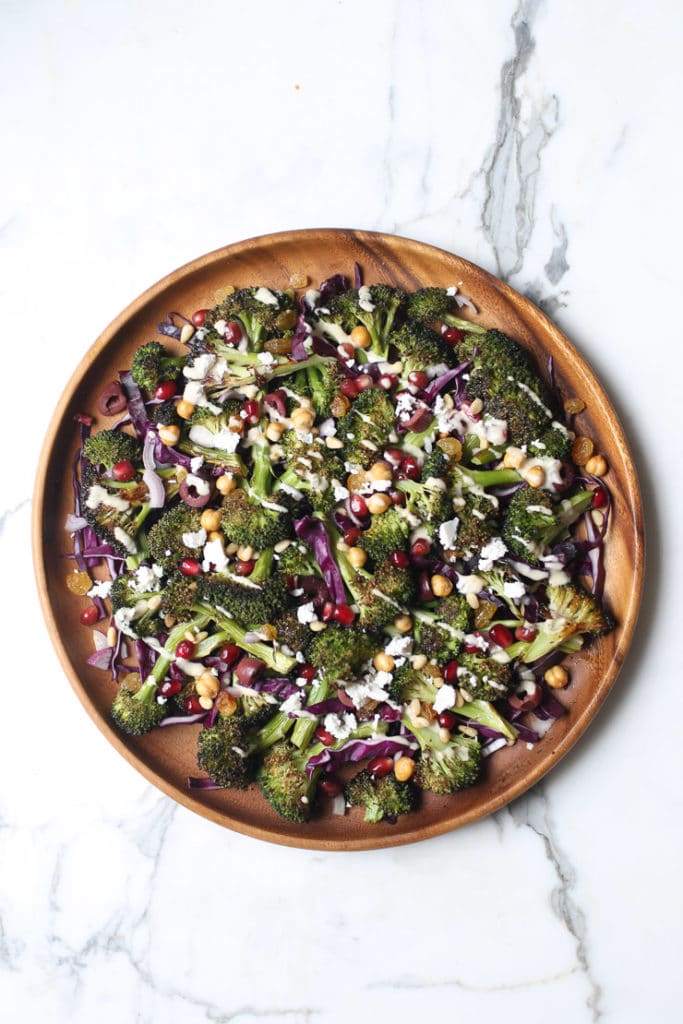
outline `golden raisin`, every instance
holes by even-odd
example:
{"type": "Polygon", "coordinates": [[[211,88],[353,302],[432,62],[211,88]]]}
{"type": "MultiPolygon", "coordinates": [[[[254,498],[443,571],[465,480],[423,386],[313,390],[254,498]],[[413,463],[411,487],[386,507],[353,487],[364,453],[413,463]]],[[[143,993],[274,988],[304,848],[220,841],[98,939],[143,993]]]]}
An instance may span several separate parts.
{"type": "Polygon", "coordinates": [[[479,599],[479,604],[474,617],[474,625],[477,630],[481,630],[486,629],[496,613],[497,609],[496,605],[483,599],[479,599]]]}
{"type": "Polygon", "coordinates": [[[364,472],[354,473],[349,475],[346,482],[346,486],[350,492],[358,492],[366,482],[366,476],[364,472]]]}
{"type": "Polygon", "coordinates": [[[294,328],[296,324],[298,316],[296,311],[292,309],[281,311],[281,313],[276,318],[276,328],[283,331],[289,330],[294,328]]]}
{"type": "Polygon", "coordinates": [[[593,454],[594,448],[593,441],[589,438],[582,436],[578,436],[574,441],[572,447],[572,460],[578,466],[584,466],[593,454]]]}
{"type": "Polygon", "coordinates": [[[231,717],[237,711],[237,701],[234,696],[226,691],[220,691],[215,700],[215,706],[218,712],[221,717],[231,717]]]}
{"type": "Polygon", "coordinates": [[[233,285],[229,285],[217,290],[214,295],[215,304],[219,304],[226,298],[234,293],[236,289],[233,285]]]}
{"type": "Polygon", "coordinates": [[[340,393],[335,396],[332,401],[330,410],[333,417],[339,418],[345,415],[348,411],[350,407],[350,402],[347,397],[340,393]]]}
{"type": "Polygon", "coordinates": [[[70,592],[79,596],[85,596],[93,585],[90,575],[86,572],[79,572],[70,573],[66,578],[66,585],[70,592]]]}
{"type": "Polygon", "coordinates": [[[294,289],[305,288],[308,284],[308,276],[302,273],[292,273],[289,280],[289,286],[294,289]]]}
{"type": "Polygon", "coordinates": [[[577,398],[565,399],[563,406],[566,413],[570,415],[578,414],[585,410],[586,406],[585,402],[582,400],[577,398]]]}
{"type": "Polygon", "coordinates": [[[121,687],[130,692],[137,693],[141,685],[141,675],[137,672],[130,672],[121,679],[121,687]]]}
{"type": "Polygon", "coordinates": [[[267,340],[264,345],[265,350],[276,355],[287,355],[291,353],[292,345],[292,338],[275,338],[267,340]]]}
{"type": "Polygon", "coordinates": [[[458,439],[446,436],[440,439],[436,442],[438,447],[446,454],[450,461],[456,463],[460,461],[462,457],[462,444],[458,439]]]}

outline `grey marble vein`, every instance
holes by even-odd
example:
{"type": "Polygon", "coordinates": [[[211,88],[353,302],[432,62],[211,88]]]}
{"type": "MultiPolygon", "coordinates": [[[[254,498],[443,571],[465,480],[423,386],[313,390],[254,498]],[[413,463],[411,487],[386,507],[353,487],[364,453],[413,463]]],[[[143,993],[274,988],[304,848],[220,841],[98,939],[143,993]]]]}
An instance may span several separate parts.
{"type": "Polygon", "coordinates": [[[550,214],[554,233],[558,241],[552,251],[549,259],[543,268],[548,279],[553,285],[557,285],[568,271],[570,266],[567,260],[568,238],[566,227],[558,218],[556,209],[554,206],[550,214]]]}
{"type": "Polygon", "coordinates": [[[521,0],[511,20],[515,43],[513,56],[502,66],[500,84],[500,104],[495,142],[484,162],[485,194],[481,218],[483,231],[492,248],[498,274],[508,278],[521,272],[525,251],[534,226],[536,189],[540,168],[541,153],[553,135],[559,119],[559,101],[555,95],[544,96],[541,101],[528,96],[523,117],[522,112],[521,83],[535,50],[535,41],[532,30],[542,0],[521,0]]]}
{"type": "Polygon", "coordinates": [[[375,983],[367,987],[371,989],[424,990],[454,988],[465,992],[480,993],[514,992],[552,984],[575,974],[579,968],[575,967],[568,970],[537,978],[526,979],[513,983],[503,983],[487,985],[477,985],[458,978],[422,981],[410,979],[398,979],[375,983]]]}
{"type": "Polygon", "coordinates": [[[0,538],[3,535],[6,525],[10,518],[19,513],[27,507],[31,505],[31,498],[29,497],[23,499],[16,505],[4,511],[0,516],[0,538]]]}
{"type": "Polygon", "coordinates": [[[586,1004],[591,1014],[592,1021],[599,1021],[603,1014],[601,1007],[602,989],[596,978],[589,959],[586,916],[573,897],[576,881],[576,872],[571,862],[559,845],[555,833],[550,804],[544,785],[540,783],[529,793],[506,808],[516,826],[530,828],[543,842],[545,854],[551,864],[556,876],[557,883],[551,895],[551,907],[574,941],[578,968],[585,976],[589,989],[586,1004]]]}

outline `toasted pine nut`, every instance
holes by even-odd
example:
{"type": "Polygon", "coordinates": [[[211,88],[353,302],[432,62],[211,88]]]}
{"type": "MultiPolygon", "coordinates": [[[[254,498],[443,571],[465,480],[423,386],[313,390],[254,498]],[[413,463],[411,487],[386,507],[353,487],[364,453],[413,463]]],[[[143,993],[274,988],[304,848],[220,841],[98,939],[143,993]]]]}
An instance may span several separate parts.
{"type": "Polygon", "coordinates": [[[265,434],[268,440],[275,442],[279,441],[284,431],[284,425],[281,423],[273,422],[268,425],[265,431],[265,434]]]}
{"type": "Polygon", "coordinates": [[[548,669],[544,674],[544,679],[548,686],[554,689],[564,688],[569,683],[569,674],[563,666],[557,665],[548,669]]]}
{"type": "Polygon", "coordinates": [[[520,448],[512,446],[505,450],[503,461],[503,467],[510,469],[519,469],[525,460],[525,454],[520,448]]]}
{"type": "Polygon", "coordinates": [[[193,336],[195,332],[195,328],[190,324],[186,324],[182,327],[179,341],[180,339],[181,344],[187,344],[193,336]]]}
{"type": "Polygon", "coordinates": [[[147,602],[148,610],[153,611],[157,611],[161,605],[162,599],[160,594],[155,594],[149,598],[147,602]]]}
{"type": "Polygon", "coordinates": [[[460,725],[458,728],[461,733],[466,736],[473,738],[477,738],[477,731],[472,726],[464,725],[460,725]]]}
{"type": "Polygon", "coordinates": [[[279,554],[285,551],[291,545],[292,541],[288,539],[284,539],[274,545],[274,552],[279,554]]]}
{"type": "Polygon", "coordinates": [[[442,743],[448,743],[451,738],[451,733],[449,729],[444,727],[440,727],[438,731],[438,735],[439,739],[442,743]]]}
{"type": "Polygon", "coordinates": [[[309,624],[309,629],[315,633],[323,631],[327,628],[327,623],[322,621],[314,621],[309,624]]]}
{"type": "Polygon", "coordinates": [[[117,640],[117,631],[114,626],[110,626],[107,631],[106,637],[107,639],[107,645],[111,647],[115,647],[117,640]]]}
{"type": "Polygon", "coordinates": [[[468,593],[466,596],[467,603],[472,609],[476,611],[479,607],[479,600],[476,594],[472,593],[468,593]]]}
{"type": "Polygon", "coordinates": [[[328,436],[325,440],[326,447],[331,450],[338,450],[343,448],[343,442],[338,437],[332,436],[328,436]]]}
{"type": "Polygon", "coordinates": [[[481,398],[477,398],[472,402],[470,403],[469,410],[472,414],[476,415],[482,412],[484,407],[483,402],[481,398]]]}
{"type": "Polygon", "coordinates": [[[373,666],[379,671],[392,672],[395,666],[395,662],[394,657],[383,652],[378,652],[373,659],[373,666]]]}
{"type": "Polygon", "coordinates": [[[236,553],[238,558],[242,561],[249,561],[253,558],[254,550],[252,546],[248,545],[243,545],[238,547],[236,553]]]}
{"type": "Polygon", "coordinates": [[[225,547],[225,554],[231,556],[236,554],[238,549],[238,545],[234,542],[232,542],[225,547]]]}
{"type": "Polygon", "coordinates": [[[207,696],[201,695],[203,696],[199,696],[198,701],[203,710],[210,711],[213,707],[213,699],[207,696]]]}

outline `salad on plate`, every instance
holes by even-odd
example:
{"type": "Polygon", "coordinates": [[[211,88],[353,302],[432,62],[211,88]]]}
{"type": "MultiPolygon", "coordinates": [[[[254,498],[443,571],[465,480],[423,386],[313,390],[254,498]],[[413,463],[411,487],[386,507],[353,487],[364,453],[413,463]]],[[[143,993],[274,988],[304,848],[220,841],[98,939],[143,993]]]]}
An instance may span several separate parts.
{"type": "Polygon", "coordinates": [[[585,408],[580,397],[559,397],[550,361],[546,383],[523,347],[506,335],[462,317],[478,311],[457,286],[408,292],[383,284],[365,285],[356,266],[353,283],[339,273],[316,288],[282,291],[262,285],[224,290],[217,305],[186,317],[174,312],[135,353],[130,366],[97,397],[97,431],[90,413],[79,414],[81,442],[74,461],[74,511],[67,519],[76,565],[67,578],[68,589],[85,600],[80,622],[93,629],[94,651],[88,661],[118,683],[111,713],[116,726],[130,736],[185,726],[196,745],[198,774],[187,780],[192,789],[257,786],[275,811],[293,823],[358,806],[367,822],[391,822],[418,807],[423,790],[448,798],[485,777],[485,758],[507,744],[537,742],[565,709],[554,694],[572,682],[563,658],[613,627],[603,603],[603,548],[612,503],[603,479],[609,468],[590,438],[573,433],[573,417],[585,408]]]}

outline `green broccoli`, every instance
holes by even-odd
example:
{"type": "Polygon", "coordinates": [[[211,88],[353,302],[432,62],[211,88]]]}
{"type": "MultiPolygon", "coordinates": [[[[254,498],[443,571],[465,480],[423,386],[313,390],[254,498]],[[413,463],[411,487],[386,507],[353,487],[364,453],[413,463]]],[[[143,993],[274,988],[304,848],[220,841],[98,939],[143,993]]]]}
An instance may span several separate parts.
{"type": "Polygon", "coordinates": [[[177,412],[176,403],[174,400],[166,400],[153,407],[152,413],[152,417],[155,423],[160,426],[182,426],[182,421],[177,412]]]}
{"type": "Polygon", "coordinates": [[[272,289],[249,287],[236,290],[210,311],[207,320],[211,327],[221,320],[239,322],[249,340],[250,351],[260,351],[265,340],[275,335],[282,336],[291,333],[297,322],[298,314],[294,295],[290,292],[282,292],[272,289]]]}
{"type": "Polygon", "coordinates": [[[335,325],[340,325],[346,333],[350,333],[358,325],[364,325],[370,335],[372,352],[386,359],[389,349],[391,330],[400,317],[406,300],[405,292],[383,284],[346,291],[336,298],[330,306],[330,310],[319,323],[323,330],[329,330],[328,321],[335,325]]]}
{"type": "Polygon", "coordinates": [[[337,361],[321,366],[311,366],[307,372],[308,384],[309,391],[315,412],[323,418],[330,415],[330,407],[334,398],[339,392],[339,387],[343,377],[340,371],[337,361]]]}
{"type": "Polygon", "coordinates": [[[136,439],[120,430],[105,429],[88,437],[85,441],[83,447],[83,455],[95,467],[103,466],[109,470],[119,462],[130,461],[135,465],[140,463],[142,454],[141,444],[136,439]]]}
{"type": "Polygon", "coordinates": [[[189,546],[182,540],[185,534],[198,534],[201,529],[201,511],[194,509],[183,503],[179,503],[163,513],[158,521],[151,526],[148,533],[149,550],[154,560],[163,567],[166,572],[174,572],[185,558],[197,559],[201,554],[202,547],[189,546]]]}
{"type": "Polygon", "coordinates": [[[111,546],[117,554],[125,558],[130,568],[138,564],[147,555],[147,538],[142,528],[151,510],[147,487],[138,480],[127,482],[116,482],[100,474],[93,464],[89,464],[83,469],[80,488],[81,505],[84,517],[99,539],[111,546]]]}
{"type": "Polygon", "coordinates": [[[464,596],[455,592],[439,601],[437,608],[432,611],[420,609],[414,612],[416,645],[422,653],[442,663],[457,657],[461,651],[465,635],[472,629],[473,613],[464,596]]]}
{"type": "Polygon", "coordinates": [[[277,813],[287,820],[296,823],[309,821],[315,802],[318,771],[307,774],[306,765],[309,755],[288,741],[281,741],[273,746],[265,755],[258,771],[258,783],[263,795],[277,813]]]}
{"type": "Polygon", "coordinates": [[[447,740],[441,740],[439,726],[433,725],[417,728],[404,715],[404,723],[417,739],[421,749],[420,758],[417,763],[414,782],[421,788],[442,795],[447,795],[475,784],[480,776],[482,764],[481,747],[477,739],[464,736],[456,732],[447,740]]]}
{"type": "Polygon", "coordinates": [[[113,581],[110,593],[113,614],[124,608],[133,608],[135,612],[133,623],[134,632],[140,637],[155,635],[163,631],[159,613],[161,598],[158,590],[142,591],[136,588],[138,582],[132,573],[123,572],[113,581]]]}
{"type": "Polygon", "coordinates": [[[197,761],[198,767],[203,771],[219,786],[241,789],[247,788],[255,776],[256,762],[248,733],[248,720],[241,716],[235,715],[229,718],[219,717],[213,726],[201,729],[198,736],[197,761]]]}
{"type": "Polygon", "coordinates": [[[398,356],[403,365],[402,378],[406,380],[411,372],[418,371],[424,371],[427,367],[442,365],[449,367],[455,366],[454,351],[437,332],[424,325],[409,321],[391,335],[391,341],[397,350],[398,356]]]}
{"type": "Polygon", "coordinates": [[[387,559],[376,564],[374,575],[363,569],[355,569],[348,560],[344,552],[337,551],[338,563],[346,586],[359,608],[359,622],[362,627],[370,629],[378,629],[390,622],[411,601],[414,591],[414,582],[410,571],[398,568],[387,559]]]}
{"type": "Polygon", "coordinates": [[[363,664],[371,658],[377,648],[370,635],[363,631],[347,629],[332,622],[323,632],[314,634],[310,643],[309,660],[318,670],[321,677],[335,683],[339,680],[349,680],[355,677],[363,664]]]}
{"type": "Polygon", "coordinates": [[[131,374],[134,381],[138,386],[148,391],[153,391],[161,380],[168,379],[176,379],[180,374],[182,369],[186,364],[186,357],[168,357],[165,347],[156,341],[151,341],[138,348],[133,357],[131,368],[131,374]]]}
{"type": "Polygon", "coordinates": [[[413,667],[410,661],[406,661],[393,672],[392,680],[388,687],[389,699],[397,704],[409,703],[415,699],[424,702],[432,703],[436,698],[438,691],[434,684],[433,678],[422,671],[413,667]]]}
{"type": "Polygon", "coordinates": [[[373,824],[384,820],[392,824],[400,815],[409,813],[417,809],[418,793],[412,782],[399,782],[393,774],[378,778],[365,768],[358,773],[346,784],[344,792],[347,805],[364,808],[364,820],[373,824]]]}
{"type": "Polygon", "coordinates": [[[458,316],[459,307],[454,295],[450,295],[445,289],[434,287],[428,287],[416,291],[409,296],[407,304],[407,316],[410,321],[422,324],[442,323],[460,330],[477,334],[485,334],[485,329],[458,316]]]}
{"type": "Polygon", "coordinates": [[[222,509],[222,528],[229,540],[240,545],[247,545],[259,550],[271,547],[289,536],[291,523],[287,510],[275,502],[269,500],[273,477],[270,459],[270,450],[268,444],[258,444],[252,447],[253,463],[251,476],[244,489],[237,489],[225,497],[222,509]]]}
{"type": "Polygon", "coordinates": [[[491,658],[469,654],[464,654],[459,656],[458,686],[469,695],[471,699],[493,702],[503,699],[508,696],[513,684],[513,678],[509,663],[500,663],[491,658]]]}
{"type": "Polygon", "coordinates": [[[558,423],[553,423],[550,428],[544,431],[539,438],[528,444],[528,455],[539,457],[548,457],[562,461],[569,461],[571,457],[572,443],[572,435],[558,423]]]}
{"type": "Polygon", "coordinates": [[[277,556],[277,570],[285,576],[311,576],[320,575],[320,569],[309,547],[301,542],[294,542],[277,556]]]}
{"type": "Polygon", "coordinates": [[[550,584],[547,588],[549,618],[535,624],[538,631],[537,635],[532,641],[513,644],[507,651],[510,657],[517,658],[527,664],[537,661],[556,649],[563,649],[566,644],[584,635],[595,637],[602,635],[614,627],[609,616],[600,606],[596,598],[574,585],[555,586],[550,584]]]}
{"type": "Polygon", "coordinates": [[[395,410],[387,393],[380,389],[366,389],[355,399],[347,413],[337,421],[337,437],[344,443],[345,457],[349,462],[367,469],[376,461],[395,427],[395,410]]]}
{"type": "Polygon", "coordinates": [[[383,513],[372,516],[369,528],[362,533],[358,545],[375,561],[381,561],[389,557],[395,551],[401,551],[405,549],[409,533],[409,526],[405,517],[400,514],[393,505],[383,513]]]}
{"type": "Polygon", "coordinates": [[[396,486],[407,496],[407,506],[410,512],[420,519],[432,539],[436,536],[442,523],[453,517],[453,503],[447,493],[444,481],[438,478],[429,478],[425,483],[409,480],[400,480],[396,486]]]}
{"type": "Polygon", "coordinates": [[[525,486],[514,494],[504,514],[502,532],[502,537],[510,551],[528,561],[536,561],[568,527],[590,508],[592,497],[591,490],[582,491],[555,504],[547,492],[525,486]]]}

